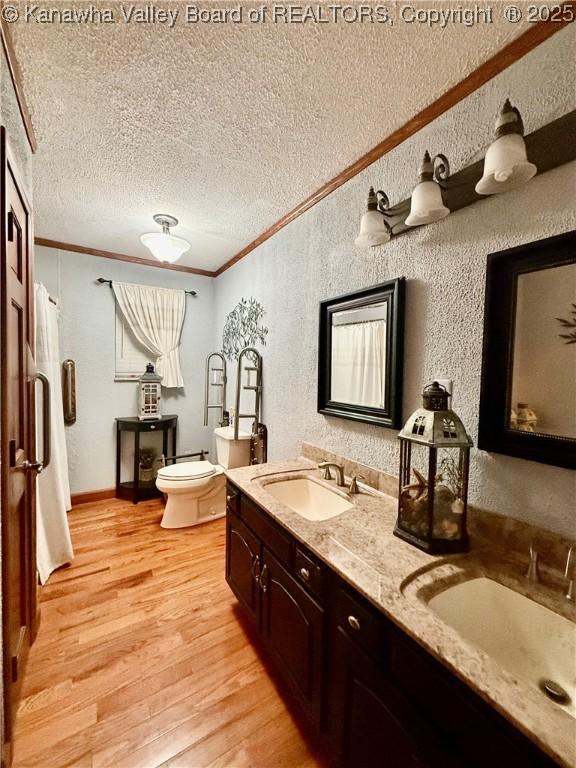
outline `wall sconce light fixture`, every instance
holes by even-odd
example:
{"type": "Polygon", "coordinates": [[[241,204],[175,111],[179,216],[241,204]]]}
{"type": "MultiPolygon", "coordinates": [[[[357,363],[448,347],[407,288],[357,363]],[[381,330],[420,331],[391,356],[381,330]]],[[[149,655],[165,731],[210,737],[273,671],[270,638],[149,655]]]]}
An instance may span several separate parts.
{"type": "Polygon", "coordinates": [[[190,243],[182,238],[176,237],[170,234],[170,227],[174,227],[178,224],[178,220],[172,216],[163,214],[155,214],[153,220],[162,227],[162,232],[147,233],[140,236],[140,240],[150,251],[154,257],[160,261],[171,263],[176,262],[190,247],[190,243]]]}
{"type": "Polygon", "coordinates": [[[385,217],[390,206],[389,200],[386,194],[382,191],[375,192],[373,187],[370,187],[367,203],[367,208],[361,219],[359,234],[355,241],[356,246],[375,247],[387,243],[391,238],[393,234],[390,224],[386,221],[385,217]]]}
{"type": "Polygon", "coordinates": [[[404,222],[409,226],[418,226],[435,222],[444,218],[449,215],[450,211],[444,204],[442,196],[442,189],[441,182],[445,182],[449,178],[450,170],[447,158],[441,154],[437,154],[432,160],[427,150],[419,170],[419,182],[412,193],[410,214],[404,222]]]}
{"type": "Polygon", "coordinates": [[[519,111],[507,98],[495,126],[495,139],[486,152],[483,175],[476,185],[475,190],[479,195],[489,195],[503,193],[520,187],[532,178],[537,172],[536,166],[528,161],[524,137],[524,125],[519,111]]]}

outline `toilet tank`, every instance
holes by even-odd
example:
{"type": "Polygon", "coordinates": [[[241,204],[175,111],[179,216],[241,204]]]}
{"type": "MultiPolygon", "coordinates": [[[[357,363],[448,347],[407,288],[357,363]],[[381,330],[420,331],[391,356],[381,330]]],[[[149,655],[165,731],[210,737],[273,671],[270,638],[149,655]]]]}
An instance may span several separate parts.
{"type": "Polygon", "coordinates": [[[239,435],[237,440],[234,439],[234,427],[218,427],[214,431],[216,442],[217,463],[225,469],[232,469],[238,467],[248,466],[250,462],[250,434],[239,430],[239,435]]]}

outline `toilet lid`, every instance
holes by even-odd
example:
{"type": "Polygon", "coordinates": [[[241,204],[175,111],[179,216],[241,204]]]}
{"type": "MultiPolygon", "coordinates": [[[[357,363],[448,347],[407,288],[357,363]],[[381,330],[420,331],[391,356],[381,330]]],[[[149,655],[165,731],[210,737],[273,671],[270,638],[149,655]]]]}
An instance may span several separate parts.
{"type": "Polygon", "coordinates": [[[173,480],[191,480],[204,478],[215,474],[216,468],[210,461],[192,461],[188,462],[177,463],[163,467],[158,472],[158,477],[173,480]]]}

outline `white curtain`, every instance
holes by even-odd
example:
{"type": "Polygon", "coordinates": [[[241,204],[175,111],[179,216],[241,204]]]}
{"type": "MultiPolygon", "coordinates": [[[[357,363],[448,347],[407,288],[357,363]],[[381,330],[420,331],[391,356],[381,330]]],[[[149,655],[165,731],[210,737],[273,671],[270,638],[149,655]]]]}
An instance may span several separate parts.
{"type": "Polygon", "coordinates": [[[113,281],[113,288],[118,305],[128,325],[139,342],[154,356],[157,373],[162,376],[162,386],[170,388],[184,386],[180,364],[179,347],[186,306],[185,301],[186,296],[183,290],[169,289],[113,281]]]}
{"type": "MultiPolygon", "coordinates": [[[[40,473],[37,480],[37,566],[41,583],[45,583],[52,571],[74,559],[66,511],[71,508],[67,453],[64,427],[58,330],[58,309],[50,300],[46,288],[41,284],[35,284],[36,333],[36,369],[47,376],[51,386],[51,460],[49,466],[40,473]]],[[[41,394],[38,394],[38,404],[37,423],[41,429],[41,394]]]]}
{"type": "Polygon", "coordinates": [[[385,383],[385,363],[386,323],[383,319],[342,325],[333,325],[332,332],[331,399],[340,402],[380,408],[384,407],[385,383]]]}

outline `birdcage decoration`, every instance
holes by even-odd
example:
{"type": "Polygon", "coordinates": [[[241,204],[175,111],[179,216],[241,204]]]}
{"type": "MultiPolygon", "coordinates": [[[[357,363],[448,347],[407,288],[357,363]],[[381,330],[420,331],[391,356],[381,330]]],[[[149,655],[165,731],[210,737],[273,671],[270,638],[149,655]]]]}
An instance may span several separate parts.
{"type": "Polygon", "coordinates": [[[152,363],[147,363],[145,372],[139,379],[138,402],[138,416],[139,420],[157,420],[161,418],[161,383],[162,377],[156,373],[152,363]]]}
{"type": "Polygon", "coordinates": [[[466,551],[468,547],[467,522],[467,503],[470,448],[473,444],[457,414],[448,407],[449,393],[437,381],[423,388],[423,406],[412,414],[399,434],[400,446],[400,465],[398,517],[394,532],[397,536],[430,553],[450,553],[466,551]]]}

